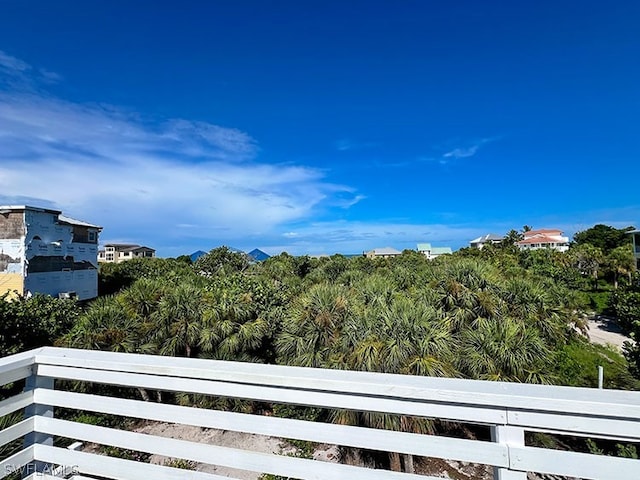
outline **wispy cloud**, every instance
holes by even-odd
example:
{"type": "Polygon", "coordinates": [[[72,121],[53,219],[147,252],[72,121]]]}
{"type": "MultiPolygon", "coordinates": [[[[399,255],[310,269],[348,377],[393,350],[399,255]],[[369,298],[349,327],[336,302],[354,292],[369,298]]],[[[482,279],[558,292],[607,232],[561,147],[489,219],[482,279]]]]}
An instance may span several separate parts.
{"type": "Polygon", "coordinates": [[[478,150],[480,145],[474,145],[466,148],[457,148],[442,155],[444,159],[445,158],[452,158],[456,159],[470,157],[476,154],[478,150]]]}
{"type": "MultiPolygon", "coordinates": [[[[142,117],[125,109],[103,104],[78,104],[38,91],[14,87],[7,81],[0,89],[0,203],[37,204],[60,208],[70,215],[105,226],[103,240],[118,239],[151,243],[160,236],[165,245],[177,244],[187,238],[199,238],[213,244],[276,232],[286,224],[308,219],[319,210],[335,207],[346,208],[363,199],[352,188],[331,183],[320,170],[290,163],[270,164],[259,162],[258,142],[242,130],[182,119],[159,121],[142,117]]],[[[2,53],[0,76],[28,74],[33,76],[42,75],[23,61],[2,53]]]]}
{"type": "Polygon", "coordinates": [[[31,66],[27,63],[4,52],[0,50],[0,67],[7,72],[24,72],[31,69],[31,66]]]}
{"type": "Polygon", "coordinates": [[[472,143],[472,144],[460,147],[457,147],[441,155],[441,160],[445,163],[451,159],[459,159],[471,157],[475,155],[483,145],[498,140],[498,137],[488,137],[472,143]]]}
{"type": "Polygon", "coordinates": [[[3,84],[22,89],[30,89],[39,83],[49,84],[59,82],[62,78],[60,75],[44,68],[35,68],[28,63],[5,52],[0,49],[0,86],[3,84]]]}

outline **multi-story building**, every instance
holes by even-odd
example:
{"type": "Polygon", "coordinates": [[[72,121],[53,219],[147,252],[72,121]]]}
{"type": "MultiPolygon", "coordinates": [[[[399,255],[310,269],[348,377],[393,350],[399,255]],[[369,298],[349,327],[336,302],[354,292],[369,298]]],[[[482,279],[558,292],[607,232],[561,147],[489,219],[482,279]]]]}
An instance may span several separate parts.
{"type": "Polygon", "coordinates": [[[627,232],[630,236],[631,235],[633,247],[633,251],[636,262],[636,266],[640,271],[640,230],[634,230],[627,232]]]}
{"type": "Polygon", "coordinates": [[[97,297],[98,278],[97,273],[97,256],[98,236],[102,227],[73,219],[62,215],[61,211],[27,206],[0,206],[0,293],[16,291],[20,296],[38,293],[63,297],[76,297],[81,300],[97,297]]]}
{"type": "Polygon", "coordinates": [[[569,238],[563,235],[562,231],[558,229],[537,229],[524,232],[524,239],[515,243],[522,250],[552,249],[557,251],[564,252],[569,249],[569,238]]]}
{"type": "Polygon", "coordinates": [[[104,250],[98,250],[98,261],[102,263],[118,263],[136,258],[150,258],[155,257],[155,250],[151,248],[134,244],[106,244],[104,250]]]}
{"type": "Polygon", "coordinates": [[[451,247],[432,247],[430,243],[418,243],[417,246],[417,251],[422,254],[426,256],[430,260],[436,258],[441,255],[453,253],[451,247]]]}

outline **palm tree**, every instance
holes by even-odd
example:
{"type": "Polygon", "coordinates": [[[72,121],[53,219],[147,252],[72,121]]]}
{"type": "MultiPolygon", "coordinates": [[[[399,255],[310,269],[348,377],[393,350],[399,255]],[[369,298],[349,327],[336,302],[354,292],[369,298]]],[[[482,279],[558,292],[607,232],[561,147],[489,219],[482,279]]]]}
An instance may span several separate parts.
{"type": "Polygon", "coordinates": [[[459,337],[461,345],[458,365],[461,372],[471,378],[484,380],[503,381],[514,381],[532,383],[551,383],[551,378],[544,373],[545,361],[551,356],[549,351],[535,329],[527,328],[524,323],[508,316],[499,320],[481,322],[476,329],[469,328],[462,332],[459,337]]]}
{"type": "MultiPolygon", "coordinates": [[[[387,297],[388,302],[382,302],[380,297],[375,297],[376,301],[363,305],[360,315],[349,318],[342,332],[340,352],[352,352],[345,357],[348,368],[358,370],[436,376],[451,376],[457,374],[452,362],[453,358],[452,349],[455,345],[445,323],[438,321],[439,313],[433,307],[419,303],[404,295],[399,294],[387,297]]],[[[338,411],[333,414],[333,422],[344,424],[364,425],[369,427],[420,433],[430,432],[433,428],[431,422],[424,419],[371,412],[356,412],[338,411]]],[[[404,471],[413,473],[413,455],[405,455],[402,460],[398,452],[389,452],[390,468],[395,471],[401,471],[404,464],[404,471]]]]}
{"type": "Polygon", "coordinates": [[[203,352],[217,359],[249,361],[257,362],[263,360],[256,355],[269,332],[268,323],[263,317],[259,316],[252,298],[250,294],[233,294],[225,290],[214,293],[210,300],[208,308],[203,312],[203,325],[199,345],[203,352]]]}
{"type": "Polygon", "coordinates": [[[194,350],[199,345],[203,324],[203,313],[205,309],[206,297],[200,288],[190,283],[181,283],[166,293],[159,302],[155,317],[158,328],[156,334],[160,348],[160,354],[173,356],[182,355],[189,357],[193,356],[194,350]]]}
{"type": "Polygon", "coordinates": [[[621,246],[614,249],[610,252],[606,259],[609,269],[614,273],[614,289],[618,288],[620,274],[628,277],[630,283],[631,281],[632,273],[636,270],[636,262],[633,254],[632,245],[628,244],[628,245],[621,246]]]}
{"type": "Polygon", "coordinates": [[[282,361],[302,366],[331,368],[337,366],[334,362],[337,358],[342,356],[338,348],[343,326],[349,319],[353,313],[353,305],[354,301],[351,294],[345,287],[324,283],[320,283],[313,286],[297,298],[289,316],[284,319],[283,330],[276,340],[276,348],[282,361]]]}

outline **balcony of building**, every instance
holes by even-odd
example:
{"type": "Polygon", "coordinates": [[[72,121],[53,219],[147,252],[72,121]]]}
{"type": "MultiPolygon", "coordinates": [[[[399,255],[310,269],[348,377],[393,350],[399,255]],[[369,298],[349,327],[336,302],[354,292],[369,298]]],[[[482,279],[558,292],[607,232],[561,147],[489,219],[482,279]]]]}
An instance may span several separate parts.
{"type": "Polygon", "coordinates": [[[301,479],[416,479],[427,480],[435,477],[246,450],[164,437],[73,421],[60,412],[82,411],[154,422],[165,422],[387,452],[493,466],[496,479],[525,480],[529,471],[585,479],[640,479],[640,460],[528,446],[524,432],[541,432],[557,435],[612,440],[623,443],[640,442],[640,392],[561,387],[331,370],[52,348],[47,347],[0,359],[0,383],[6,385],[0,407],[0,417],[24,411],[23,419],[0,431],[0,443],[4,453],[0,465],[0,478],[20,475],[24,478],[123,479],[226,479],[219,475],[139,462],[68,446],[94,444],[243,470],[301,479]],[[114,393],[129,389],[180,393],[187,392],[211,396],[246,399],[260,402],[312,406],[320,408],[383,413],[441,420],[481,426],[491,431],[491,439],[475,440],[281,418],[160,403],[155,394],[149,402],[114,393]],[[82,393],[77,387],[81,384],[112,386],[101,394],[82,393]]]}

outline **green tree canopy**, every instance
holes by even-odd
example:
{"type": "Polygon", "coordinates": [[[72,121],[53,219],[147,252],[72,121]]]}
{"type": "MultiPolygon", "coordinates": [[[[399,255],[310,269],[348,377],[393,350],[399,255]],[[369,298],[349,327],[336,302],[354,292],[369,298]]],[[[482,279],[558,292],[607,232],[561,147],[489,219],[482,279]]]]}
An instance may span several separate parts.
{"type": "Polygon", "coordinates": [[[589,244],[600,249],[606,253],[616,248],[630,243],[630,238],[627,234],[628,231],[634,230],[634,226],[630,226],[623,229],[619,229],[603,224],[598,224],[590,228],[575,234],[573,238],[574,242],[578,245],[589,244]]]}

